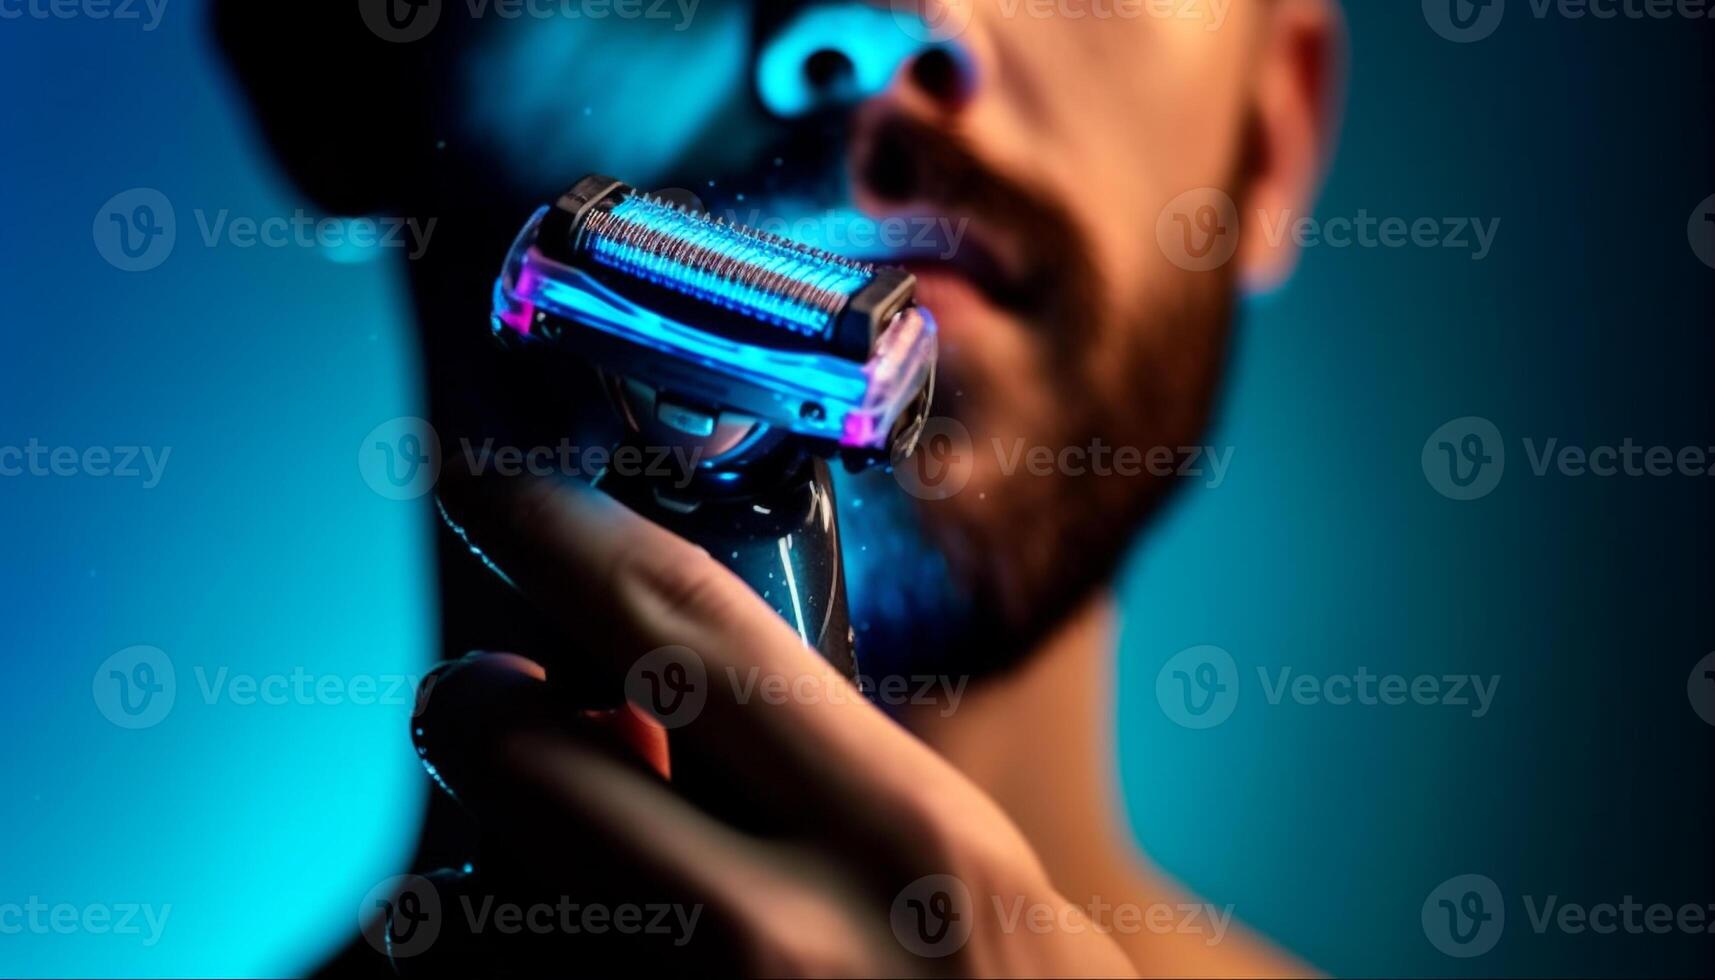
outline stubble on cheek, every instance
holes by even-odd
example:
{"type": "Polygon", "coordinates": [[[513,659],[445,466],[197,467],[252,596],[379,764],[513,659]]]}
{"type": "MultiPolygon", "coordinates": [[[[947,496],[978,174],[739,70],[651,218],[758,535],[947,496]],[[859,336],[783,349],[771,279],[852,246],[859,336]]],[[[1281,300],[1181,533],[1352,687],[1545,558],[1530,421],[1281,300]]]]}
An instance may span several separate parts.
{"type": "Polygon", "coordinates": [[[1135,534],[1164,497],[1178,486],[1175,478],[1134,471],[1095,472],[1089,464],[1098,445],[1110,453],[1127,446],[1140,457],[1159,446],[1176,452],[1203,439],[1224,355],[1231,308],[1231,275],[1175,273],[1147,300],[1137,299],[1103,315],[1093,306],[1079,329],[1060,332],[1056,323],[1020,323],[1005,315],[961,319],[947,327],[951,345],[935,414],[953,416],[969,431],[972,458],[969,480],[956,496],[922,504],[923,521],[957,575],[982,606],[1021,632],[1041,627],[1111,575],[1135,534]]]}

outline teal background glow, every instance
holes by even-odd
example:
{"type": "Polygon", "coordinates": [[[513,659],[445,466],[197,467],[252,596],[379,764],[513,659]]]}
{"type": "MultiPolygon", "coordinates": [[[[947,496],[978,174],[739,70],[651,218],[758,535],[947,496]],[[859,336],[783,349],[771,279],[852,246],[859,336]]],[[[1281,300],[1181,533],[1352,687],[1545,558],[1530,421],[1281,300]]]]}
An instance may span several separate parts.
{"type": "MultiPolygon", "coordinates": [[[[1234,446],[1233,468],[1220,489],[1185,493],[1130,563],[1117,697],[1125,797],[1141,844],[1174,876],[1328,972],[1351,974],[1697,974],[1709,968],[1712,937],[1536,936],[1515,896],[1705,904],[1715,900],[1709,839],[1712,729],[1686,705],[1686,672],[1715,646],[1710,501],[1715,481],[1533,478],[1518,440],[1715,446],[1710,325],[1715,276],[1686,246],[1686,217],[1715,187],[1710,148],[1710,28],[1682,22],[1535,21],[1518,8],[1491,40],[1462,47],[1437,39],[1413,4],[1351,3],[1354,56],[1346,135],[1320,214],[1501,219],[1495,251],[1311,249],[1289,287],[1248,304],[1215,445],[1234,446]],[[1480,721],[1447,709],[1267,705],[1256,669],[1500,674],[1496,707],[1480,721]],[[1436,883],[1470,871],[1491,876],[1511,900],[1506,936],[1485,958],[1452,961],[1425,941],[1418,909],[1436,883]],[[1508,440],[1508,476],[1489,498],[1458,504],[1434,493],[1418,466],[1423,440],[1446,420],[1467,414],[1491,418],[1508,440]],[[1175,726],[1155,701],[1155,674],[1174,652],[1207,643],[1231,652],[1243,686],[1232,720],[1204,732],[1175,726]]],[[[5,600],[0,901],[171,905],[159,943],[103,935],[0,935],[0,975],[275,975],[306,971],[352,934],[358,896],[407,861],[428,787],[404,737],[410,703],[247,705],[202,693],[220,675],[415,678],[435,649],[430,514],[366,487],[355,454],[374,425],[423,411],[402,272],[362,250],[202,244],[197,215],[268,218],[306,207],[280,178],[205,40],[200,1],[176,0],[155,32],[104,21],[0,20],[0,337],[0,445],[171,447],[159,487],[122,479],[0,478],[0,583],[5,600]],[[176,208],[177,246],[157,270],[124,274],[96,253],[90,222],[106,200],[135,186],[159,189],[176,208]],[[176,704],[162,724],[135,732],[108,723],[90,694],[98,664],[136,643],[162,648],[176,667],[176,704]]],[[[714,18],[705,28],[729,40],[679,68],[729,82],[739,30],[714,18]]],[[[635,174],[675,135],[639,127],[614,169],[635,174]]],[[[527,101],[495,127],[533,133],[527,101]]],[[[691,104],[674,115],[690,133],[714,110],[691,104]]]]}
{"type": "Polygon", "coordinates": [[[246,134],[240,111],[206,47],[195,4],[173,5],[152,34],[120,22],[0,21],[0,85],[9,95],[0,132],[0,323],[0,445],[171,447],[158,487],[118,478],[10,478],[0,481],[0,585],[5,597],[4,802],[0,807],[0,901],[171,905],[159,943],[112,935],[0,935],[0,975],[278,975],[306,969],[356,929],[356,897],[409,857],[426,784],[403,736],[412,704],[243,705],[224,695],[207,704],[201,689],[240,675],[421,675],[435,646],[429,522],[419,506],[385,500],[365,486],[356,464],[359,442],[370,428],[420,405],[401,277],[388,262],[348,264],[315,248],[204,247],[196,218],[289,216],[298,205],[246,134]],[[92,220],[107,198],[139,185],[164,192],[177,212],[177,245],[159,269],[126,274],[104,262],[92,243],[92,220]],[[92,700],[92,677],[108,655],[138,643],[164,649],[177,669],[176,703],[159,726],[130,732],[108,723],[92,700]]]}

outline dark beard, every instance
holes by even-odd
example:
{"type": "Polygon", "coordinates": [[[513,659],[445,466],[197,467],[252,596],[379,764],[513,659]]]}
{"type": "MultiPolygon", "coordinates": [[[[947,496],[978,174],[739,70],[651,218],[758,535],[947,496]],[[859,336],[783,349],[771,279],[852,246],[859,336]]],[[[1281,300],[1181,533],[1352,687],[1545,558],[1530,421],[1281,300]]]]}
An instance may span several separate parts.
{"type": "MultiPolygon", "coordinates": [[[[1030,246],[1023,273],[986,295],[1029,329],[1042,354],[1034,374],[1016,381],[1051,391],[1054,418],[1021,420],[1019,431],[981,431],[975,421],[1008,398],[1007,382],[958,377],[956,355],[944,361],[934,413],[958,418],[969,429],[975,453],[994,454],[998,446],[1092,446],[1180,449],[1198,444],[1207,428],[1226,354],[1236,277],[1231,262],[1207,274],[1173,270],[1156,292],[1117,310],[1103,299],[1118,294],[1098,278],[1094,260],[1062,203],[997,175],[948,134],[902,123],[883,130],[872,152],[887,156],[887,179],[905,184],[910,196],[1005,229],[1030,246]]],[[[913,501],[887,472],[844,477],[839,488],[852,621],[857,634],[860,673],[870,678],[940,675],[978,680],[1003,674],[1021,662],[1113,576],[1136,537],[1181,480],[1143,475],[1033,475],[1018,469],[981,501],[913,501]]]]}
{"type": "MultiPolygon", "coordinates": [[[[859,673],[871,679],[933,675],[982,680],[1002,675],[1026,659],[1057,627],[1112,579],[1137,536],[1177,489],[1176,478],[1014,475],[1003,490],[1016,500],[1004,511],[1018,518],[998,521],[969,546],[964,560],[951,561],[924,524],[934,519],[937,503],[912,500],[886,471],[840,476],[838,488],[851,618],[858,638],[859,673]]],[[[1030,436],[1031,444],[1088,446],[1098,435],[1108,446],[1193,446],[1205,429],[1215,395],[1232,309],[1231,274],[1209,273],[1188,290],[1171,335],[1215,338],[1199,352],[1206,364],[1193,391],[1181,391],[1183,424],[1156,428],[1147,421],[1148,399],[1118,411],[1089,405],[1082,418],[1066,426],[1070,437],[1060,444],[1030,436]]],[[[1140,386],[1166,369],[1160,365],[1140,364],[1136,368],[1140,386]]],[[[979,451],[989,452],[993,435],[972,433],[979,451]]]]}

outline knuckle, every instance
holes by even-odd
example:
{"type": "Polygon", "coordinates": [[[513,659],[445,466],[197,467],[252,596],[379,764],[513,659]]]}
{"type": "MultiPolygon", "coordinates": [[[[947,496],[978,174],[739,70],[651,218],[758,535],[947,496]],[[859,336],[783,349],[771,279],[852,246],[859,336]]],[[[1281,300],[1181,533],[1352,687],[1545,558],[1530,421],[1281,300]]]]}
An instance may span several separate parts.
{"type": "Polygon", "coordinates": [[[648,611],[663,605],[670,611],[694,617],[718,615],[731,609],[736,597],[730,586],[730,574],[706,552],[683,542],[669,542],[660,546],[628,550],[616,558],[612,571],[612,581],[622,600],[634,607],[641,606],[648,611]]]}
{"type": "Polygon", "coordinates": [[[547,480],[526,479],[508,485],[504,516],[510,533],[524,540],[530,540],[539,534],[541,528],[554,525],[559,519],[560,508],[564,506],[560,487],[547,480]]]}
{"type": "Polygon", "coordinates": [[[906,791],[900,803],[896,826],[902,828],[909,839],[914,866],[929,866],[951,870],[964,864],[964,858],[971,846],[968,823],[958,819],[936,794],[919,790],[906,791]]]}
{"type": "Polygon", "coordinates": [[[912,871],[928,870],[974,880],[1029,872],[1034,859],[1018,828],[985,801],[921,788],[904,792],[895,819],[908,841],[903,852],[912,871]]]}
{"type": "Polygon", "coordinates": [[[850,974],[858,958],[856,954],[868,945],[866,938],[837,904],[797,889],[773,889],[747,903],[733,921],[733,951],[744,976],[830,976],[850,974]]]}

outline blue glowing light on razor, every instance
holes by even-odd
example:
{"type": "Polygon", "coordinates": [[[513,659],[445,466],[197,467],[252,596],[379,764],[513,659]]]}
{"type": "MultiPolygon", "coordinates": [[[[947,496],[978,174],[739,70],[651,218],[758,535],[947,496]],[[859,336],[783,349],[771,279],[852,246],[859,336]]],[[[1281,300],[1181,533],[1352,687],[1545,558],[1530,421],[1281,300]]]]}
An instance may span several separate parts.
{"type": "MultiPolygon", "coordinates": [[[[762,423],[850,448],[885,451],[896,420],[933,377],[936,358],[936,324],[927,311],[912,305],[895,314],[864,361],[824,351],[769,347],[722,335],[645,307],[583,270],[546,257],[535,244],[547,208],[540,209],[517,237],[494,291],[493,330],[531,342],[540,341],[589,357],[609,372],[673,391],[695,402],[719,406],[762,423]]],[[[580,246],[588,256],[592,236],[585,235],[580,246]]]]}
{"type": "Polygon", "coordinates": [[[703,216],[646,195],[634,194],[607,211],[593,212],[579,246],[596,263],[812,338],[827,339],[846,300],[874,277],[871,268],[829,254],[793,246],[771,236],[703,216]]]}
{"type": "Polygon", "coordinates": [[[801,397],[823,397],[836,402],[855,402],[862,398],[868,384],[861,365],[816,353],[780,352],[732,340],[692,328],[643,308],[575,270],[562,270],[555,276],[535,276],[536,289],[532,298],[545,309],[675,355],[691,358],[709,368],[729,370],[753,377],[776,378],[783,397],[795,392],[801,397]]]}

